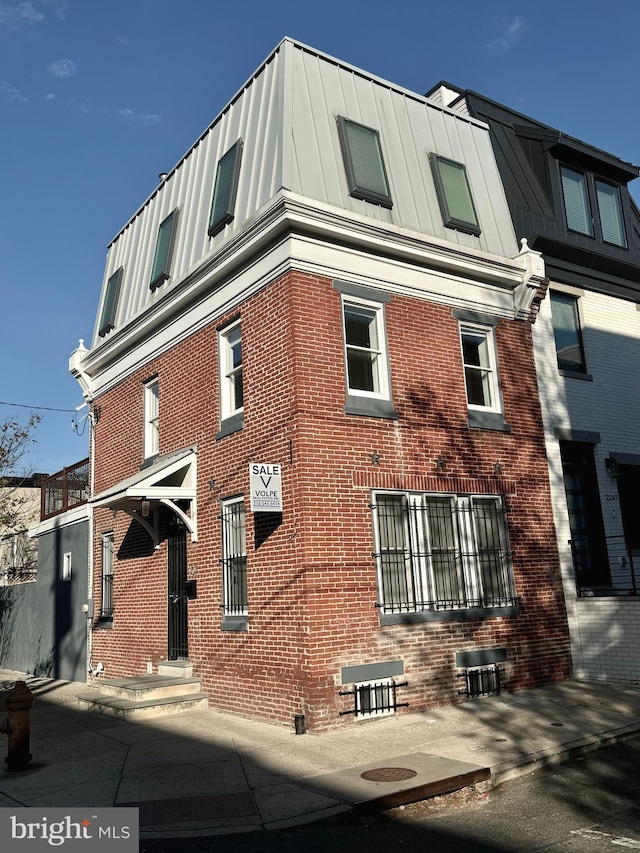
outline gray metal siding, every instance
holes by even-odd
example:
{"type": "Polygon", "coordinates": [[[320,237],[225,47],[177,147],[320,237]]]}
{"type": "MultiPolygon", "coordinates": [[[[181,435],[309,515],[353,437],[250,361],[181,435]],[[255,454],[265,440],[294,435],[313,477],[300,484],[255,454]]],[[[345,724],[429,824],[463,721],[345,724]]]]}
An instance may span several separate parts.
{"type": "MultiPolygon", "coordinates": [[[[120,265],[125,269],[115,321],[116,330],[160,299],[167,290],[222,246],[283,188],[313,200],[416,232],[511,258],[518,249],[486,126],[380,80],[286,39],[213,123],[111,245],[103,285],[120,265]],[[338,114],[378,130],[394,205],[391,209],[350,197],[336,123],[338,114]],[[482,231],[479,237],[444,227],[428,159],[431,151],[465,164],[482,231]],[[211,239],[206,232],[217,163],[240,136],[245,140],[233,221],[211,239]],[[148,288],[159,224],[175,207],[181,208],[169,280],[152,293],[148,288]]],[[[101,342],[95,330],[94,345],[101,342]]]]}
{"type": "Polygon", "coordinates": [[[87,619],[81,608],[87,600],[88,522],[84,521],[43,535],[38,539],[38,577],[36,582],[0,588],[0,667],[37,675],[82,682],[86,681],[86,651],[87,619]],[[67,551],[72,553],[72,575],[69,581],[61,580],[63,556],[67,551]]]}

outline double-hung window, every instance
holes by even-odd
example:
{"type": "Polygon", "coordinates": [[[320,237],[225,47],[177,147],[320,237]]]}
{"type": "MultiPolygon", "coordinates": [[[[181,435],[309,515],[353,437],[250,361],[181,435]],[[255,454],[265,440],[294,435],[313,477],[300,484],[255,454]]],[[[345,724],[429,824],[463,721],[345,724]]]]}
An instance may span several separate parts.
{"type": "Polygon", "coordinates": [[[100,620],[110,621],[113,617],[113,606],[114,552],[114,536],[113,532],[109,532],[102,535],[101,546],[101,595],[100,620]]]}
{"type": "Polygon", "coordinates": [[[460,329],[464,369],[465,383],[468,407],[493,411],[500,411],[498,382],[493,329],[485,328],[478,326],[462,325],[460,329]]]}
{"type": "Polygon", "coordinates": [[[334,281],[334,287],[342,292],[342,308],[347,397],[347,405],[345,409],[348,413],[385,417],[398,417],[392,408],[385,324],[385,304],[391,297],[381,292],[369,292],[364,288],[334,281]]]}
{"type": "Polygon", "coordinates": [[[425,618],[456,618],[458,611],[512,607],[517,604],[512,568],[504,503],[501,496],[391,492],[376,492],[372,502],[379,595],[378,606],[383,616],[413,612],[425,613],[425,618]]]}
{"type": "Polygon", "coordinates": [[[239,321],[219,331],[219,372],[221,433],[226,434],[242,427],[243,423],[244,399],[243,384],[241,323],[239,321]]]}
{"type": "Polygon", "coordinates": [[[163,220],[159,227],[153,264],[149,287],[153,290],[160,286],[163,282],[169,278],[171,261],[178,219],[178,209],[176,209],[163,220]]]}
{"type": "Polygon", "coordinates": [[[221,507],[222,537],[223,598],[222,605],[223,615],[234,617],[247,615],[248,609],[246,567],[247,563],[246,540],[246,517],[243,496],[223,500],[221,507]]]}
{"type": "Polygon", "coordinates": [[[445,226],[477,236],[481,233],[477,214],[464,164],[449,159],[432,153],[429,156],[435,183],[436,191],[445,226]]]}
{"type": "Polygon", "coordinates": [[[214,236],[233,220],[234,215],[243,146],[243,139],[238,139],[234,145],[224,154],[217,165],[209,222],[208,233],[210,237],[214,236]]]}
{"type": "Polygon", "coordinates": [[[114,328],[120,290],[125,268],[121,267],[113,273],[108,280],[98,328],[99,337],[103,337],[114,328]]]}
{"type": "Polygon", "coordinates": [[[376,204],[390,209],[393,204],[383,157],[379,131],[339,116],[337,118],[339,138],[349,187],[349,192],[352,197],[376,204]]]}
{"type": "Polygon", "coordinates": [[[157,379],[153,379],[144,384],[144,458],[148,459],[159,453],[159,383],[157,379]]]}
{"type": "Polygon", "coordinates": [[[498,370],[495,329],[499,321],[494,317],[469,311],[454,309],[452,313],[460,322],[461,347],[467,406],[468,423],[470,427],[491,429],[510,433],[511,427],[505,422],[503,410],[498,370]]]}
{"type": "Polygon", "coordinates": [[[344,302],[344,326],[348,387],[351,393],[376,396],[388,396],[386,385],[386,378],[382,306],[362,303],[344,302]]]}
{"type": "Polygon", "coordinates": [[[578,297],[564,292],[551,291],[550,300],[558,369],[573,373],[586,374],[586,368],[578,306],[578,297]]]}

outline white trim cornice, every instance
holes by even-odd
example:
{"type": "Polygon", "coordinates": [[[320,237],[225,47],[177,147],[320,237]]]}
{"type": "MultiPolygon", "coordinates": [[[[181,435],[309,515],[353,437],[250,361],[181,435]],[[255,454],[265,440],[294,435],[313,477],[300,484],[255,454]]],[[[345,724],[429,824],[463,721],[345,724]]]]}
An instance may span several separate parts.
{"type": "Polygon", "coordinates": [[[248,225],[243,232],[191,270],[156,303],[145,307],[122,328],[112,333],[92,350],[75,351],[73,359],[74,375],[82,375],[84,393],[90,399],[116,385],[121,379],[233,308],[284,273],[295,269],[384,289],[393,292],[476,310],[490,310],[504,317],[525,319],[545,268],[539,253],[525,247],[512,259],[460,245],[369,218],[282,190],[248,225]]]}

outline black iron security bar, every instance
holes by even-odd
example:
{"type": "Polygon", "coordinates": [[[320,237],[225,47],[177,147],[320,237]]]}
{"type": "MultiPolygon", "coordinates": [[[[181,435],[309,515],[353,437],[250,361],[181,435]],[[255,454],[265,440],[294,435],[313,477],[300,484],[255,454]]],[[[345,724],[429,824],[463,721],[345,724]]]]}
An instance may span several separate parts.
{"type": "Polygon", "coordinates": [[[502,686],[501,681],[501,675],[504,675],[504,669],[496,665],[487,667],[466,669],[464,672],[458,674],[458,678],[465,678],[465,687],[459,690],[459,694],[466,695],[468,699],[494,695],[500,695],[502,686]]]}
{"type": "Polygon", "coordinates": [[[354,696],[354,707],[350,710],[338,712],[340,716],[352,715],[359,716],[366,716],[392,712],[401,707],[409,707],[409,702],[398,703],[396,694],[397,688],[408,686],[408,681],[398,683],[391,681],[374,684],[354,684],[354,690],[338,692],[340,696],[354,696]]]}
{"type": "Polygon", "coordinates": [[[504,607],[518,605],[512,570],[512,559],[509,547],[504,499],[497,495],[460,496],[426,494],[419,499],[402,493],[378,493],[372,506],[377,535],[377,551],[372,554],[378,566],[380,599],[376,605],[385,614],[414,611],[504,607]]]}
{"type": "Polygon", "coordinates": [[[578,596],[585,597],[640,596],[640,572],[638,566],[638,552],[628,545],[623,535],[608,536],[604,540],[604,548],[599,548],[596,543],[586,535],[576,536],[570,542],[578,596]]]}

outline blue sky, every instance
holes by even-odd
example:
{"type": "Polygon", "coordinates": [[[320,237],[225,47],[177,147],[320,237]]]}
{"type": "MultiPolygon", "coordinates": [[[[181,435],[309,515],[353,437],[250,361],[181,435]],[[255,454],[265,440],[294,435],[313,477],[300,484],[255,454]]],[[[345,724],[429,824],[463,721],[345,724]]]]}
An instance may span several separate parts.
{"type": "Polygon", "coordinates": [[[506,0],[431,2],[427,0],[324,0],[320,3],[253,0],[231,3],[213,0],[0,0],[0,421],[10,417],[25,419],[37,406],[42,419],[27,465],[32,470],[54,472],[79,460],[88,453],[88,433],[79,438],[71,429],[72,410],[83,401],[79,388],[67,372],[68,357],[80,338],[90,343],[100,290],[107,244],[157,185],[157,173],[169,170],[285,34],[414,91],[424,93],[442,79],[475,90],[631,162],[640,163],[640,121],[636,93],[639,71],[640,4],[632,0],[543,0],[527,4],[506,0]]]}

